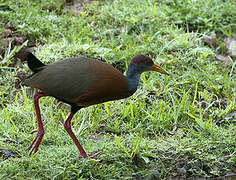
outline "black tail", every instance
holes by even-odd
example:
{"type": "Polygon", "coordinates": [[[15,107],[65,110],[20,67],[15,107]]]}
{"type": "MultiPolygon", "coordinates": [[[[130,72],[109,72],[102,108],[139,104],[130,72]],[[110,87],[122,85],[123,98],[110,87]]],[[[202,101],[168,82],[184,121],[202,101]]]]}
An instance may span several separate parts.
{"type": "Polygon", "coordinates": [[[27,59],[27,63],[30,69],[35,73],[39,72],[42,68],[40,68],[46,65],[44,64],[31,53],[30,52],[27,54],[26,61],[27,59]]]}

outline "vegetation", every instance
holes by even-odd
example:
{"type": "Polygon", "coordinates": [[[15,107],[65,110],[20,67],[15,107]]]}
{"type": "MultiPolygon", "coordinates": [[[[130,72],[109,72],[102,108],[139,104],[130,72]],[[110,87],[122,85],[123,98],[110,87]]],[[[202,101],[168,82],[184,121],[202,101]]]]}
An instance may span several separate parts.
{"type": "Polygon", "coordinates": [[[189,0],[183,1],[177,0],[155,1],[157,0],[97,1],[81,3],[62,0],[33,1],[29,0],[0,0],[0,31],[1,35],[0,50],[0,172],[0,179],[111,179],[120,179],[141,178],[152,179],[214,177],[223,176],[236,173],[236,159],[235,152],[236,148],[235,87],[235,56],[227,56],[229,61],[221,61],[216,58],[218,54],[230,55],[224,42],[224,38],[236,39],[236,18],[236,1],[226,0],[189,0]],[[89,107],[78,112],[73,120],[73,130],[88,153],[102,151],[101,155],[94,160],[78,159],[79,152],[64,129],[63,123],[70,111],[68,106],[50,97],[40,99],[40,105],[46,133],[37,154],[33,156],[28,156],[27,148],[35,136],[28,133],[37,127],[32,98],[32,91],[20,84],[20,79],[31,73],[26,64],[15,57],[16,52],[23,46],[34,47],[34,54],[45,63],[52,63],[63,58],[82,55],[88,57],[103,60],[124,72],[131,57],[139,53],[147,54],[164,67],[172,75],[168,77],[155,73],[148,73],[142,74],[140,86],[136,93],[131,98],[106,103],[89,107]],[[210,35],[213,30],[216,34],[215,48],[211,48],[204,40],[205,35],[210,35]],[[101,162],[103,166],[97,166],[97,161],[101,162]]]}

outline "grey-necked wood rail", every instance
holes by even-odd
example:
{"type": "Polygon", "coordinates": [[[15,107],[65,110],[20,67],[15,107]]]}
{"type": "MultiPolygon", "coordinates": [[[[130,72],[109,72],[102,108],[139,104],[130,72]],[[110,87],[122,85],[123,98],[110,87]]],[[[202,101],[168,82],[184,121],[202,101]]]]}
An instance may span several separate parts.
{"type": "Polygon", "coordinates": [[[140,54],[133,57],[129,63],[127,72],[125,77],[121,72],[104,62],[84,57],[69,58],[46,65],[39,61],[32,53],[28,53],[26,58],[29,67],[34,73],[24,80],[24,85],[39,89],[41,91],[34,94],[33,99],[37,117],[38,129],[30,132],[32,134],[37,132],[37,135],[29,147],[29,154],[36,153],[44,135],[44,130],[41,118],[39,106],[39,98],[46,96],[51,96],[70,105],[72,111],[64,123],[64,127],[74,142],[83,158],[89,158],[77,139],[71,128],[71,121],[75,113],[80,109],[92,105],[114,100],[122,99],[131,96],[137,89],[139,82],[141,73],[148,71],[155,71],[164,74],[168,74],[163,68],[153,62],[151,58],[145,55],[140,54]]]}

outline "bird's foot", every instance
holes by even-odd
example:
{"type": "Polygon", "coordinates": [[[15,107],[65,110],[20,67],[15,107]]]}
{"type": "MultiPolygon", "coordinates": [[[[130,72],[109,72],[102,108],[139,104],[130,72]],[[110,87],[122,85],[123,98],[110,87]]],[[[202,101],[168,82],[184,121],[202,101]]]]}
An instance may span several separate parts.
{"type": "Polygon", "coordinates": [[[34,130],[29,133],[32,134],[33,134],[37,132],[37,135],[36,136],[28,148],[29,151],[30,149],[29,155],[33,154],[31,153],[35,154],[38,150],[38,148],[42,140],[44,134],[44,130],[42,129],[36,129],[38,130],[34,130]]]}
{"type": "Polygon", "coordinates": [[[81,155],[78,156],[78,158],[83,158],[88,159],[88,160],[93,162],[100,166],[105,167],[103,168],[107,168],[107,166],[101,163],[100,160],[93,159],[98,156],[103,152],[98,152],[94,154],[86,157],[84,157],[81,155]]]}
{"type": "Polygon", "coordinates": [[[84,158],[89,159],[93,159],[101,154],[101,152],[98,152],[94,154],[89,156],[85,157],[81,155],[78,156],[78,158],[84,158]]]}

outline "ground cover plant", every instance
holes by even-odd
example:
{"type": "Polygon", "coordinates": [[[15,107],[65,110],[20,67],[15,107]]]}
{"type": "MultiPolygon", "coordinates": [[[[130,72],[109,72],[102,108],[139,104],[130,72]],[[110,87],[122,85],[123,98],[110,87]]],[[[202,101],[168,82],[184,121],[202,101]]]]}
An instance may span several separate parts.
{"type": "Polygon", "coordinates": [[[188,0],[184,1],[176,0],[157,1],[153,0],[77,1],[31,0],[0,0],[0,7],[0,128],[0,179],[79,179],[170,179],[222,177],[235,177],[236,171],[235,138],[236,132],[235,95],[235,51],[234,46],[236,35],[236,2],[228,0],[188,0]],[[51,63],[67,57],[82,56],[103,60],[125,73],[130,58],[139,53],[147,54],[164,67],[171,75],[167,77],[156,73],[147,73],[142,75],[140,87],[132,97],[126,99],[93,106],[80,110],[73,119],[73,130],[88,153],[102,151],[101,155],[94,160],[89,160],[77,158],[79,154],[76,147],[64,129],[63,123],[70,111],[69,106],[49,97],[40,99],[42,117],[46,133],[38,151],[35,156],[28,156],[28,146],[35,136],[28,133],[37,127],[32,98],[33,90],[21,85],[21,80],[31,73],[29,69],[18,53],[23,46],[34,50],[34,54],[44,63],[51,63]],[[98,166],[97,161],[101,162],[104,166],[98,166]]]}

